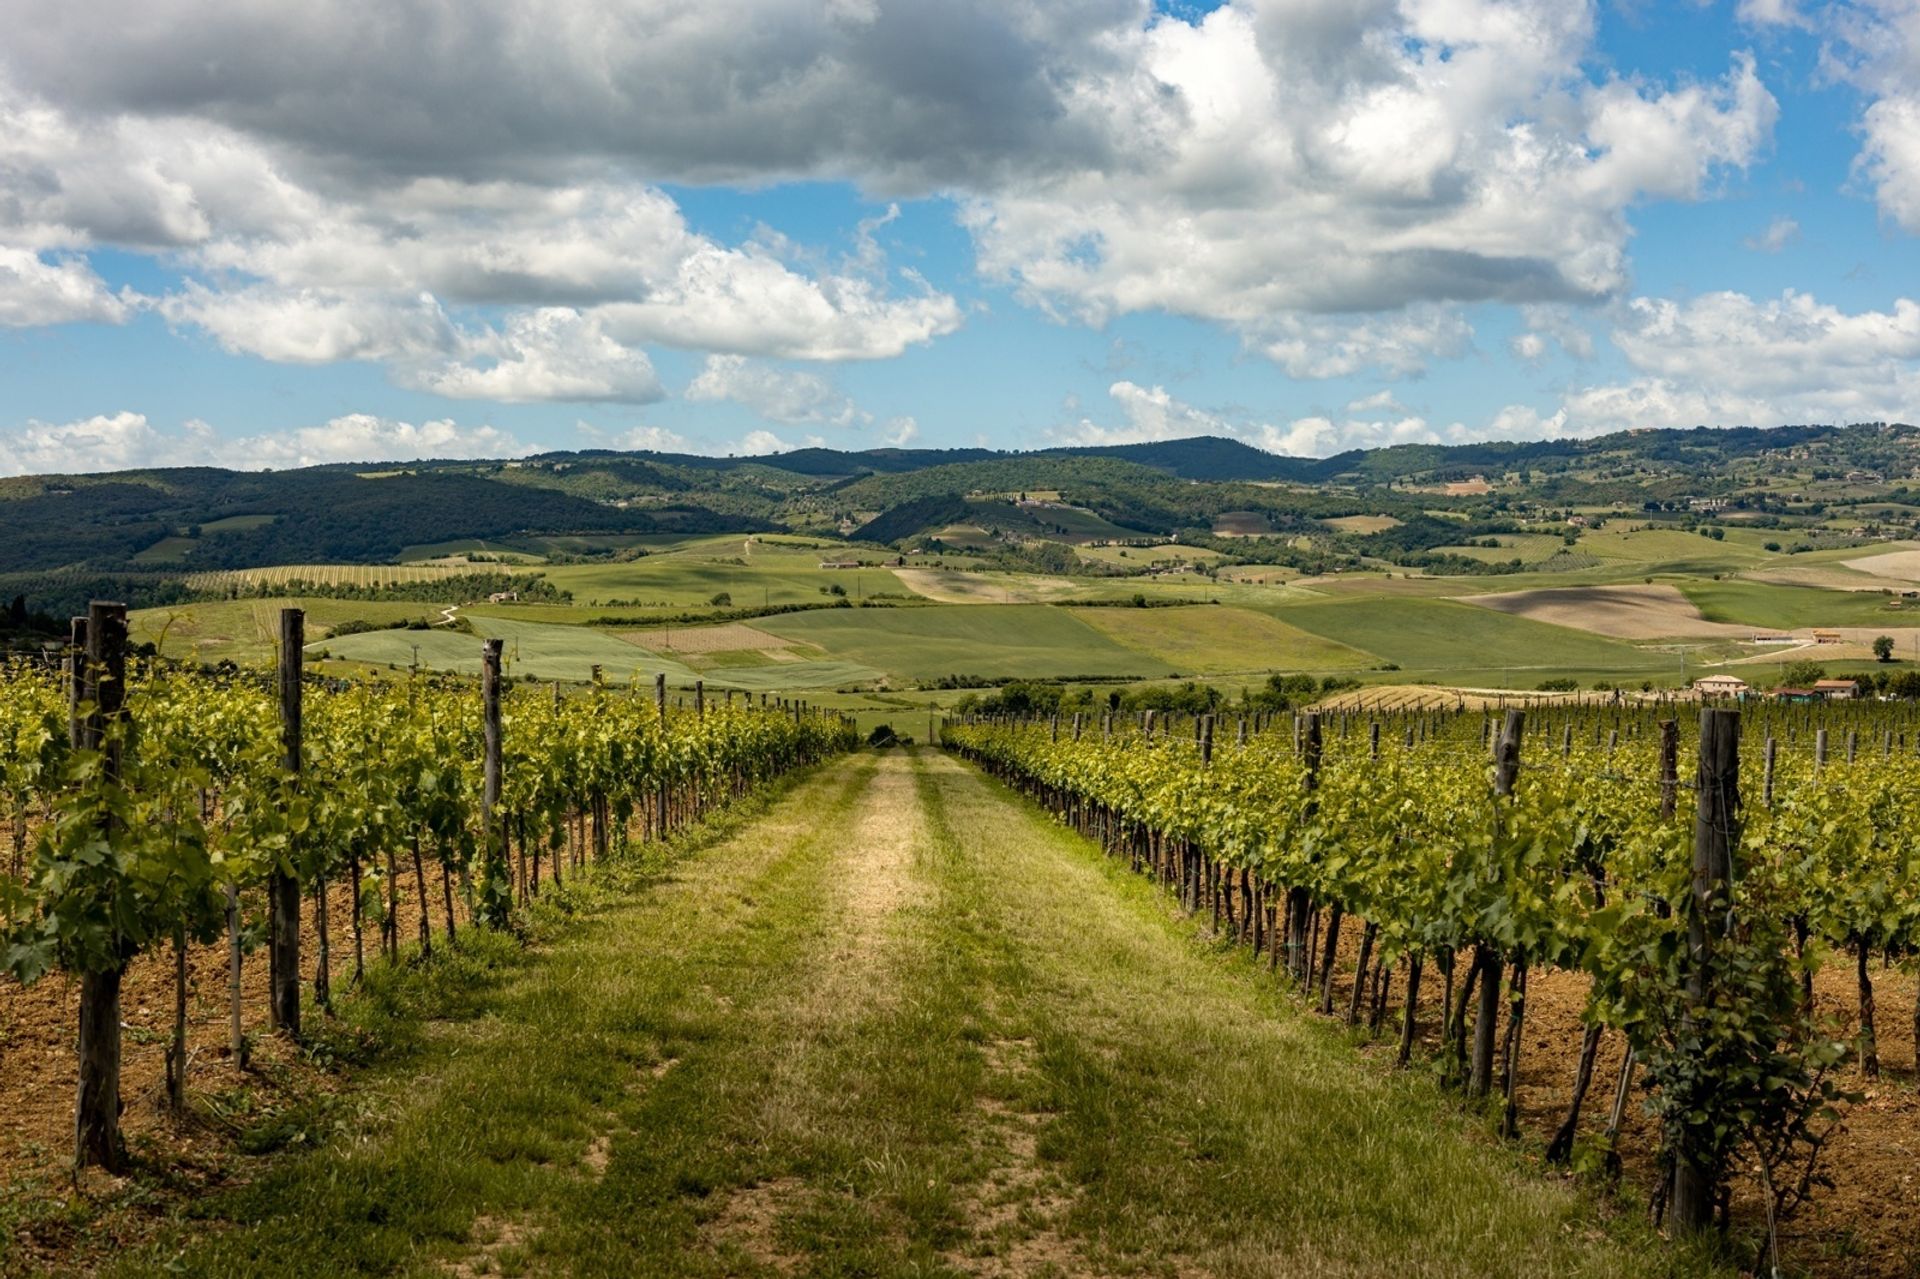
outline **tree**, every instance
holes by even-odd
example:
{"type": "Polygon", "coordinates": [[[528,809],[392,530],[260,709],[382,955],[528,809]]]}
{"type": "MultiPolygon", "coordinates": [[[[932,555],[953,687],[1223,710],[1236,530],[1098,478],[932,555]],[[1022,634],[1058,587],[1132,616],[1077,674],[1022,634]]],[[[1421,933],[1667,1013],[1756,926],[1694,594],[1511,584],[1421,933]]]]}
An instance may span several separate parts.
{"type": "Polygon", "coordinates": [[[1892,661],[1895,642],[1892,636],[1882,635],[1875,638],[1872,642],[1872,651],[1879,662],[1885,663],[1892,661]]]}
{"type": "Polygon", "coordinates": [[[1779,683],[1779,687],[1807,688],[1825,677],[1827,673],[1823,665],[1815,661],[1802,659],[1788,664],[1782,669],[1779,683]]]}
{"type": "Polygon", "coordinates": [[[718,607],[726,607],[731,605],[732,601],[730,593],[725,591],[721,591],[713,595],[709,601],[710,605],[718,607]]]}

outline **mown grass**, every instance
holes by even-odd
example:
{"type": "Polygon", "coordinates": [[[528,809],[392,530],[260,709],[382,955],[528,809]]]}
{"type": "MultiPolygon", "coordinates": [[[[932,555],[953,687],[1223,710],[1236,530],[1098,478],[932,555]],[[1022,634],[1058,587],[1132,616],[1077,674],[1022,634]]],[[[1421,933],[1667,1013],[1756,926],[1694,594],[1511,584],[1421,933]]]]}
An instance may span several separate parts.
{"type": "Polygon", "coordinates": [[[269,665],[278,642],[278,620],[281,609],[295,607],[305,610],[309,640],[322,641],[331,628],[352,619],[386,623],[438,618],[442,609],[427,603],[407,601],[363,601],[322,598],[289,598],[210,601],[136,610],[128,618],[133,641],[159,643],[165,656],[211,663],[229,659],[243,665],[269,665]]]}
{"type": "Polygon", "coordinates": [[[254,1185],[203,1201],[163,1245],[110,1267],[112,1275],[544,1274],[676,1276],[1054,1274],[1637,1276],[1709,1273],[1627,1223],[1602,1224],[1590,1202],[1529,1172],[1421,1082],[1358,1061],[1334,1033],[1296,1012],[1262,969],[1200,944],[1151,889],[1005,791],[947,756],[892,753],[825,769],[693,855],[596,877],[535,918],[541,945],[462,990],[430,989],[394,1015],[440,1014],[308,1154],[286,1155],[254,1185]]]}
{"type": "Polygon", "coordinates": [[[1154,677],[1175,672],[1166,660],[1120,645],[1069,610],[1043,605],[944,605],[907,609],[827,610],[758,619],[754,626],[790,639],[817,645],[831,654],[908,679],[923,680],[957,673],[993,677],[1036,678],[1080,675],[1154,677]]]}
{"type": "Polygon", "coordinates": [[[1151,609],[1101,608],[1082,610],[1076,615],[1111,639],[1145,653],[1185,674],[1208,674],[1262,670],[1335,671],[1362,669],[1378,665],[1380,660],[1369,654],[1324,638],[1266,615],[1237,607],[1202,605],[1151,609]]]}
{"type": "Polygon", "coordinates": [[[1720,581],[1702,580],[1676,583],[1708,620],[1739,623],[1782,630],[1809,627],[1871,626],[1908,626],[1920,624],[1920,604],[1872,591],[1847,591],[1729,579],[1720,581]]]}
{"type": "Polygon", "coordinates": [[[1514,670],[1578,674],[1639,674],[1672,669],[1671,655],[1654,653],[1589,633],[1443,599],[1361,597],[1328,602],[1276,607],[1270,610],[1285,623],[1394,662],[1407,672],[1483,671],[1510,667],[1514,670]]]}
{"type": "Polygon", "coordinates": [[[957,899],[974,903],[996,950],[1002,1035],[1031,1042],[1031,1070],[1018,1081],[1025,1103],[1049,1117],[1039,1148],[1073,1189],[1058,1228],[1094,1261],[1095,1272],[1410,1275],[1696,1275],[1713,1272],[1703,1257],[1665,1250],[1631,1220],[1602,1224],[1592,1203],[1565,1186],[1541,1180],[1513,1153],[1486,1140],[1477,1121],[1450,1111],[1425,1080],[1360,1063],[1342,1036],[1306,1017],[1244,953],[1203,947],[1148,883],[993,783],[944,758],[930,763],[926,794],[957,899]]]}

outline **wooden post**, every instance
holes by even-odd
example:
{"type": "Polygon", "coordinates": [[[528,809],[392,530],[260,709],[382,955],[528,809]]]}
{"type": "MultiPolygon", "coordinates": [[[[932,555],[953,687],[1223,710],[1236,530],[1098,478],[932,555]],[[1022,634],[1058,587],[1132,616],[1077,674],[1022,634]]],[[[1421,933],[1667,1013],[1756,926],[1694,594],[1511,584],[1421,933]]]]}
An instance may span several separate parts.
{"type": "Polygon", "coordinates": [[[484,641],[482,677],[484,760],[482,805],[483,857],[482,897],[484,922],[501,929],[509,924],[512,901],[512,881],[504,841],[504,823],[498,813],[502,784],[502,732],[500,698],[500,677],[503,643],[499,638],[484,641]]]}
{"type": "Polygon", "coordinates": [[[1765,740],[1764,753],[1763,804],[1770,808],[1773,802],[1774,779],[1777,749],[1777,740],[1769,733],[1765,740]]]}
{"type": "MultiPolygon", "coordinates": [[[[300,884],[293,864],[273,866],[268,875],[270,1021],[297,1041],[300,1035],[300,884]]],[[[280,611],[278,681],[283,753],[282,766],[297,788],[301,772],[303,747],[302,684],[304,650],[304,613],[301,609],[287,608],[280,611]]],[[[288,857],[297,856],[296,849],[288,848],[288,857]]]]}
{"type": "MultiPolygon", "coordinates": [[[[116,1174],[126,1170],[127,1156],[119,1125],[121,1056],[120,994],[125,967],[133,949],[116,932],[113,956],[107,968],[82,973],[78,1027],[78,1077],[75,1112],[75,1169],[97,1164],[116,1174]]],[[[74,632],[84,632],[86,654],[76,656],[78,679],[69,687],[77,694],[70,734],[82,749],[102,752],[105,776],[116,780],[120,770],[120,746],[110,727],[124,716],[126,605],[97,601],[90,604],[88,620],[74,632]]],[[[101,834],[110,842],[113,836],[112,818],[107,818],[101,834]]]]}
{"type": "MultiPolygon", "coordinates": [[[[656,788],[656,837],[664,842],[669,832],[669,793],[667,783],[663,775],[656,788]]],[[[668,723],[666,676],[664,672],[658,672],[655,678],[655,696],[656,710],[664,740],[668,723]]]]}
{"type": "MultiPolygon", "coordinates": [[[[1731,850],[1739,840],[1738,775],[1739,711],[1708,708],[1701,711],[1692,886],[1687,932],[1688,956],[1687,997],[1691,1008],[1705,1007],[1711,990],[1713,942],[1730,934],[1731,850]]],[[[1679,1231],[1697,1233],[1711,1226],[1722,1169],[1708,1152],[1698,1150],[1683,1136],[1675,1161],[1673,1185],[1673,1218],[1679,1231]]]]}
{"type": "MultiPolygon", "coordinates": [[[[1303,887],[1289,887],[1286,900],[1288,961],[1296,980],[1305,981],[1310,948],[1309,919],[1312,906],[1310,891],[1303,887]]],[[[1322,723],[1319,713],[1310,711],[1296,719],[1296,739],[1305,767],[1304,785],[1308,795],[1307,805],[1309,819],[1317,807],[1313,792],[1317,791],[1323,751],[1322,723]]]]}
{"type": "Polygon", "coordinates": [[[1661,790],[1660,815],[1663,820],[1671,819],[1675,814],[1677,803],[1678,775],[1677,770],[1678,730],[1677,721],[1669,719],[1660,722],[1661,739],[1660,758],[1660,782],[1661,790]]]}
{"type": "Polygon", "coordinates": [[[695,680],[695,710],[697,718],[704,719],[705,709],[704,680],[695,680]]]}
{"type": "Polygon", "coordinates": [[[70,716],[70,747],[75,750],[83,749],[85,730],[79,707],[88,697],[87,687],[89,656],[88,640],[89,618],[73,617],[70,622],[70,639],[66,667],[70,716]]]}
{"type": "Polygon", "coordinates": [[[1199,718],[1198,725],[1199,747],[1203,766],[1210,766],[1213,752],[1214,728],[1214,716],[1209,713],[1199,718]]]}
{"type": "MultiPolygon", "coordinates": [[[[1476,963],[1479,967],[1478,1007],[1475,1024],[1469,1091],[1474,1098],[1486,1096],[1492,1087],[1497,1025],[1500,1007],[1503,958],[1496,947],[1481,945],[1476,947],[1476,963]]],[[[1494,743],[1495,793],[1498,798],[1511,796],[1519,772],[1521,739],[1524,730],[1525,712],[1517,709],[1506,710],[1501,730],[1494,743]]]]}

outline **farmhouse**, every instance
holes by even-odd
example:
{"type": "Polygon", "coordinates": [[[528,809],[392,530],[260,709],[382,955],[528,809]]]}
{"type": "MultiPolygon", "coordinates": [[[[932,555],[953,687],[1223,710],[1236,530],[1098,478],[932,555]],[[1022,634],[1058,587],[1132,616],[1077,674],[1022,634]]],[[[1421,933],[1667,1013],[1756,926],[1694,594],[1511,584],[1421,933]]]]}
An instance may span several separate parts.
{"type": "Polygon", "coordinates": [[[1717,697],[1732,698],[1741,697],[1752,691],[1748,682],[1736,676],[1722,674],[1703,677],[1694,681],[1692,688],[1704,697],[1717,697]]]}
{"type": "Polygon", "coordinates": [[[1860,696],[1860,686],[1857,680],[1847,678],[1835,678],[1816,681],[1813,685],[1813,691],[1833,700],[1848,700],[1860,696]]]}
{"type": "Polygon", "coordinates": [[[1842,642],[1842,636],[1838,630],[1826,629],[1816,629],[1813,633],[1814,639],[1817,644],[1838,644],[1842,642]]]}
{"type": "Polygon", "coordinates": [[[517,591],[493,592],[488,597],[489,604],[498,604],[518,601],[517,591]]]}

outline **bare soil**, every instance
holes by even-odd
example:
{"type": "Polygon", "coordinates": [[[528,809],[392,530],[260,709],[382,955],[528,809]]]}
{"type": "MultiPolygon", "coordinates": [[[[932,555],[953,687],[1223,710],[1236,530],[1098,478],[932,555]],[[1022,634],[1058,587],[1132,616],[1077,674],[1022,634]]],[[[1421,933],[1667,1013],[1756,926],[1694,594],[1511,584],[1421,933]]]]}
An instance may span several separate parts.
{"type": "Polygon", "coordinates": [[[1677,587],[1661,584],[1564,587],[1462,597],[1464,601],[1514,615],[1625,640],[1705,637],[1751,639],[1756,627],[1708,621],[1677,587]]]}

